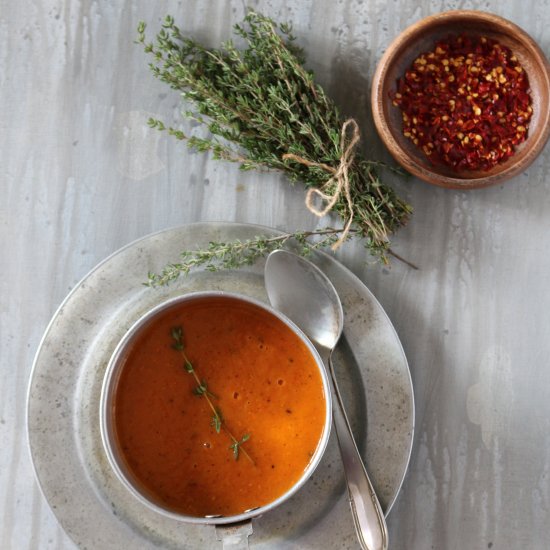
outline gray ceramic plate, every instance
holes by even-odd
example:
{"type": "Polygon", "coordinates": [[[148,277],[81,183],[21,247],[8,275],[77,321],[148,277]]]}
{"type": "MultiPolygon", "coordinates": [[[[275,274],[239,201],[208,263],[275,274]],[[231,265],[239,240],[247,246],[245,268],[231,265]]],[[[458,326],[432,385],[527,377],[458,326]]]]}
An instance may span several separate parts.
{"type": "MultiPolygon", "coordinates": [[[[208,289],[233,291],[267,301],[263,283],[263,262],[248,268],[217,273],[199,272],[179,280],[167,288],[151,289],[142,285],[149,270],[158,271],[166,262],[177,261],[180,251],[206,245],[211,240],[247,239],[259,233],[276,235],[277,231],[264,227],[226,223],[201,223],[163,231],[132,243],[108,258],[83,279],[68,296],[50,322],[36,356],[28,394],[28,434],[34,466],[44,495],[65,531],[80,547],[93,549],[148,548],[221,548],[213,527],[183,524],[162,517],[144,507],[126,492],[109,467],[101,443],[99,428],[99,399],[102,380],[109,357],[123,334],[145,311],[168,297],[191,291],[208,289]]],[[[335,356],[342,390],[360,449],[386,512],[390,509],[400,489],[408,464],[413,437],[414,405],[410,375],[403,349],[391,323],[379,303],[359,279],[327,254],[316,254],[313,259],[331,279],[341,296],[346,317],[344,335],[335,356]]],[[[250,546],[254,548],[333,548],[356,547],[356,541],[348,505],[337,444],[333,434],[320,466],[299,493],[275,510],[255,520],[250,546]]]]}

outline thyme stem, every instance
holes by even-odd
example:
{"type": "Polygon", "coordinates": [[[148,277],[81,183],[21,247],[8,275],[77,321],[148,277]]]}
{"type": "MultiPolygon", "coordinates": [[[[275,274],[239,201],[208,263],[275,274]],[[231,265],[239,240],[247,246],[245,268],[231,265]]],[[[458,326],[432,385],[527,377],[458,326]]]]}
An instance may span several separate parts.
{"type": "MultiPolygon", "coordinates": [[[[316,250],[330,246],[340,238],[344,229],[327,227],[320,230],[288,232],[273,237],[259,236],[243,241],[238,239],[228,242],[210,242],[206,249],[184,251],[180,254],[182,262],[167,264],[160,273],[149,272],[148,279],[144,284],[152,287],[163,286],[173,281],[182,275],[187,275],[191,270],[202,266],[208,271],[216,271],[220,269],[234,269],[247,265],[251,265],[259,259],[268,255],[271,251],[281,248],[291,241],[299,246],[298,252],[306,256],[316,250]],[[310,240],[314,237],[318,240],[310,240]]],[[[346,238],[351,238],[359,233],[358,228],[351,228],[346,238]]]]}
{"type": "Polygon", "coordinates": [[[250,438],[250,434],[246,434],[238,441],[226,424],[221,412],[214,405],[211,398],[216,396],[208,391],[205,381],[201,381],[192,363],[187,356],[183,342],[183,330],[181,326],[179,327],[173,327],[171,331],[171,335],[174,341],[173,348],[181,354],[184,362],[184,367],[187,372],[192,375],[199,389],[196,393],[205,399],[213,414],[213,423],[218,433],[222,428],[232,441],[230,447],[236,460],[238,459],[240,450],[254,466],[255,462],[242,445],[250,438]]]}

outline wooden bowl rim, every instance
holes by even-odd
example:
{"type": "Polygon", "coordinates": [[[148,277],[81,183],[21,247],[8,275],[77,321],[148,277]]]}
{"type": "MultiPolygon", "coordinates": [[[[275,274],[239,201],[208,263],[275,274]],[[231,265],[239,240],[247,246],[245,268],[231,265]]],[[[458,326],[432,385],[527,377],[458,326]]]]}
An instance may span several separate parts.
{"type": "Polygon", "coordinates": [[[498,15],[478,10],[451,10],[430,15],[414,23],[402,31],[390,44],[378,63],[373,79],[371,90],[371,104],[375,126],[380,137],[396,161],[412,174],[428,183],[443,187],[457,189],[473,189],[495,185],[513,177],[529,166],[542,151],[550,135],[550,100],[544,105],[539,124],[542,129],[532,140],[527,139],[528,149],[520,161],[509,165],[503,169],[481,177],[454,177],[434,172],[421,164],[409,154],[393,136],[384,113],[384,102],[388,100],[383,95],[383,90],[388,71],[395,59],[395,54],[401,51],[403,45],[410,41],[414,41],[420,34],[433,27],[440,27],[463,20],[474,21],[494,26],[502,33],[521,43],[532,56],[534,65],[540,68],[542,80],[550,98],[550,64],[540,47],[530,35],[514,23],[498,15]]]}

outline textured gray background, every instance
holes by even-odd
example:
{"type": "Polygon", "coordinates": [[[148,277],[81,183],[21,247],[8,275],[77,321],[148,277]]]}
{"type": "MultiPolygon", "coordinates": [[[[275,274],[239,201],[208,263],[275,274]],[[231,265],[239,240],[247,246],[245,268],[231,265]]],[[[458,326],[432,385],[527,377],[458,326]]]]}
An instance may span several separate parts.
{"type": "MultiPolygon", "coordinates": [[[[121,246],[152,231],[199,220],[233,220],[288,228],[314,228],[319,222],[303,207],[303,190],[272,174],[241,173],[233,166],[213,162],[205,155],[188,153],[183,146],[145,128],[150,113],[170,120],[178,114],[178,97],[150,76],[143,53],[132,43],[138,20],[145,19],[154,30],[163,14],[172,13],[182,28],[214,45],[226,38],[248,4],[280,20],[292,20],[301,45],[307,49],[309,65],[346,113],[360,121],[370,154],[387,158],[373,132],[368,104],[370,79],[384,49],[402,29],[426,15],[448,9],[477,8],[503,15],[520,25],[550,54],[550,7],[547,1],[362,1],[148,1],[0,0],[0,221],[2,272],[0,279],[0,549],[73,549],[42,496],[34,479],[25,437],[25,395],[33,357],[47,322],[65,295],[90,268],[121,246]]],[[[338,255],[375,293],[395,325],[410,362],[417,406],[417,428],[409,473],[388,522],[393,549],[547,549],[550,536],[550,385],[549,290],[550,255],[546,240],[550,231],[549,148],[526,172],[503,185],[483,191],[446,191],[417,181],[389,178],[416,209],[410,224],[395,236],[393,248],[422,268],[417,272],[395,262],[391,269],[367,264],[361,245],[347,245],[338,255]]]]}

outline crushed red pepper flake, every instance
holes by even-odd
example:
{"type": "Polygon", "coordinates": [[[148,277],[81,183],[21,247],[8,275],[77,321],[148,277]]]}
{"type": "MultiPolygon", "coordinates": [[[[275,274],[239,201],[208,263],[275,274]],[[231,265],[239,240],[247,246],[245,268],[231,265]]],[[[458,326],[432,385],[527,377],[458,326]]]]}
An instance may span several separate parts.
{"type": "Polygon", "coordinates": [[[402,110],[403,134],[424,152],[432,164],[445,164],[457,171],[486,171],[503,162],[514,154],[516,146],[526,140],[530,120],[533,112],[528,77],[517,58],[509,48],[492,39],[482,36],[453,35],[436,43],[432,51],[421,54],[398,81],[396,89],[389,94],[394,104],[402,110]]]}

